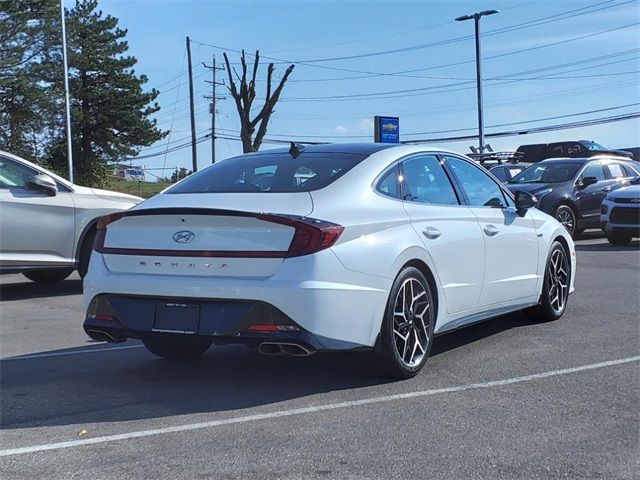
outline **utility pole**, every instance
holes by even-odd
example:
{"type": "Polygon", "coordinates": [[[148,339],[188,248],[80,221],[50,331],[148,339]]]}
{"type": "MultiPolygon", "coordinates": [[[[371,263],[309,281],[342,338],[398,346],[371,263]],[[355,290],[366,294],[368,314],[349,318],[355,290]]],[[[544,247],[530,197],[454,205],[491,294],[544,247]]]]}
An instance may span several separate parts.
{"type": "Polygon", "coordinates": [[[192,64],[190,44],[190,39],[187,35],[186,39],[186,43],[188,62],[189,93],[190,105],[190,118],[191,126],[192,148],[192,168],[193,172],[197,172],[197,155],[196,136],[195,117],[194,96],[193,79],[192,64]]]}
{"type": "Polygon", "coordinates": [[[211,122],[211,156],[212,164],[215,164],[215,141],[216,137],[215,132],[216,128],[215,124],[216,116],[216,100],[225,100],[225,97],[216,97],[216,86],[225,86],[224,79],[221,83],[216,81],[216,71],[224,70],[224,67],[217,67],[215,55],[213,55],[211,67],[203,63],[205,68],[211,69],[212,73],[212,80],[206,82],[212,84],[212,95],[204,97],[211,100],[210,106],[211,122]]]}
{"type": "Polygon", "coordinates": [[[65,17],[64,0],[60,0],[62,35],[62,50],[64,74],[65,111],[66,123],[67,148],[69,177],[69,182],[72,183],[74,179],[73,174],[72,137],[71,126],[70,103],[69,87],[67,58],[66,37],[65,17]]]}
{"type": "Polygon", "coordinates": [[[498,10],[487,10],[468,15],[466,15],[455,18],[456,21],[474,20],[475,28],[475,42],[476,64],[477,101],[478,105],[478,118],[479,140],[479,153],[483,153],[485,149],[484,140],[483,109],[482,75],[481,62],[480,31],[480,27],[479,25],[480,19],[484,16],[500,13],[498,10]]]}

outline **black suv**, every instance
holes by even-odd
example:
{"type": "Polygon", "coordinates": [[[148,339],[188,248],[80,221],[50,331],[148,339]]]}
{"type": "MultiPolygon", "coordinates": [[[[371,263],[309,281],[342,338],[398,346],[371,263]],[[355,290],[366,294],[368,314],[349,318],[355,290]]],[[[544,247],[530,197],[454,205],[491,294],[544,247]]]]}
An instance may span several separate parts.
{"type": "Polygon", "coordinates": [[[613,155],[620,157],[633,158],[632,153],[624,150],[618,150],[610,149],[596,142],[589,140],[579,140],[577,141],[566,141],[543,144],[529,144],[519,146],[516,152],[520,154],[520,161],[534,163],[545,159],[558,157],[577,158],[584,158],[604,154],[613,155]]]}
{"type": "Polygon", "coordinates": [[[527,168],[506,184],[512,192],[524,191],[535,195],[538,201],[537,208],[553,216],[562,223],[572,236],[579,235],[585,228],[599,228],[601,202],[609,192],[629,184],[631,178],[640,175],[640,164],[625,158],[605,157],[593,157],[589,158],[559,158],[544,160],[527,168]]]}

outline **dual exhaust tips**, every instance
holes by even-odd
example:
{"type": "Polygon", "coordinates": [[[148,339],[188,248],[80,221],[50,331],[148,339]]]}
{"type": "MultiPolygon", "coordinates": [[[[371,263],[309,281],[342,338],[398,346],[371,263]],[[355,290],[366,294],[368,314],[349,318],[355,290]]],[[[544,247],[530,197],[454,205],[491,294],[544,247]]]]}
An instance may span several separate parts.
{"type": "Polygon", "coordinates": [[[316,353],[315,350],[311,350],[299,344],[295,343],[269,342],[264,342],[259,345],[258,350],[261,354],[268,355],[286,355],[302,357],[310,356],[316,353]]]}

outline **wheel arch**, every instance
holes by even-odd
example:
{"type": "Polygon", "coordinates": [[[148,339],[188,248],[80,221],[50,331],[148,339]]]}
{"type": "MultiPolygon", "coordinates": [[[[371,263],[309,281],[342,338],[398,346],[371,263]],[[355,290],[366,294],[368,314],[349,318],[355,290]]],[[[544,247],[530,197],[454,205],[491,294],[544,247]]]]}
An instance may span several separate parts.
{"type": "Polygon", "coordinates": [[[93,229],[94,231],[96,227],[100,217],[91,220],[84,228],[81,234],[78,239],[75,252],[75,260],[78,264],[80,261],[80,256],[82,251],[82,247],[85,241],[93,229]]]}

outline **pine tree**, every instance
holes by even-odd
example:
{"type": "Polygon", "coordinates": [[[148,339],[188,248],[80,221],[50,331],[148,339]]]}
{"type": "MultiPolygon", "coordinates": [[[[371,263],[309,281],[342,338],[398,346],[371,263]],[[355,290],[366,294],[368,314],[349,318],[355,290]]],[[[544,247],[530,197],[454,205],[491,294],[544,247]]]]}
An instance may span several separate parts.
{"type": "Polygon", "coordinates": [[[42,113],[50,103],[50,97],[47,93],[47,83],[33,80],[39,78],[40,63],[47,48],[45,40],[52,26],[51,17],[55,18],[56,3],[48,0],[3,0],[0,4],[0,148],[30,159],[36,159],[43,154],[41,135],[45,124],[42,113]]]}
{"type": "MultiPolygon", "coordinates": [[[[97,0],[77,0],[75,7],[68,12],[67,23],[67,42],[70,84],[70,93],[72,100],[72,131],[74,166],[79,183],[100,186],[106,182],[107,162],[114,162],[135,155],[139,147],[150,145],[164,137],[167,133],[157,128],[156,121],[148,118],[160,109],[155,100],[159,94],[158,90],[143,91],[143,86],[147,81],[146,75],[138,75],[134,69],[137,59],[127,55],[128,45],[125,39],[127,31],[118,27],[118,19],[97,10],[97,0]]],[[[63,138],[51,151],[50,162],[61,167],[66,163],[66,152],[63,138]]]]}

